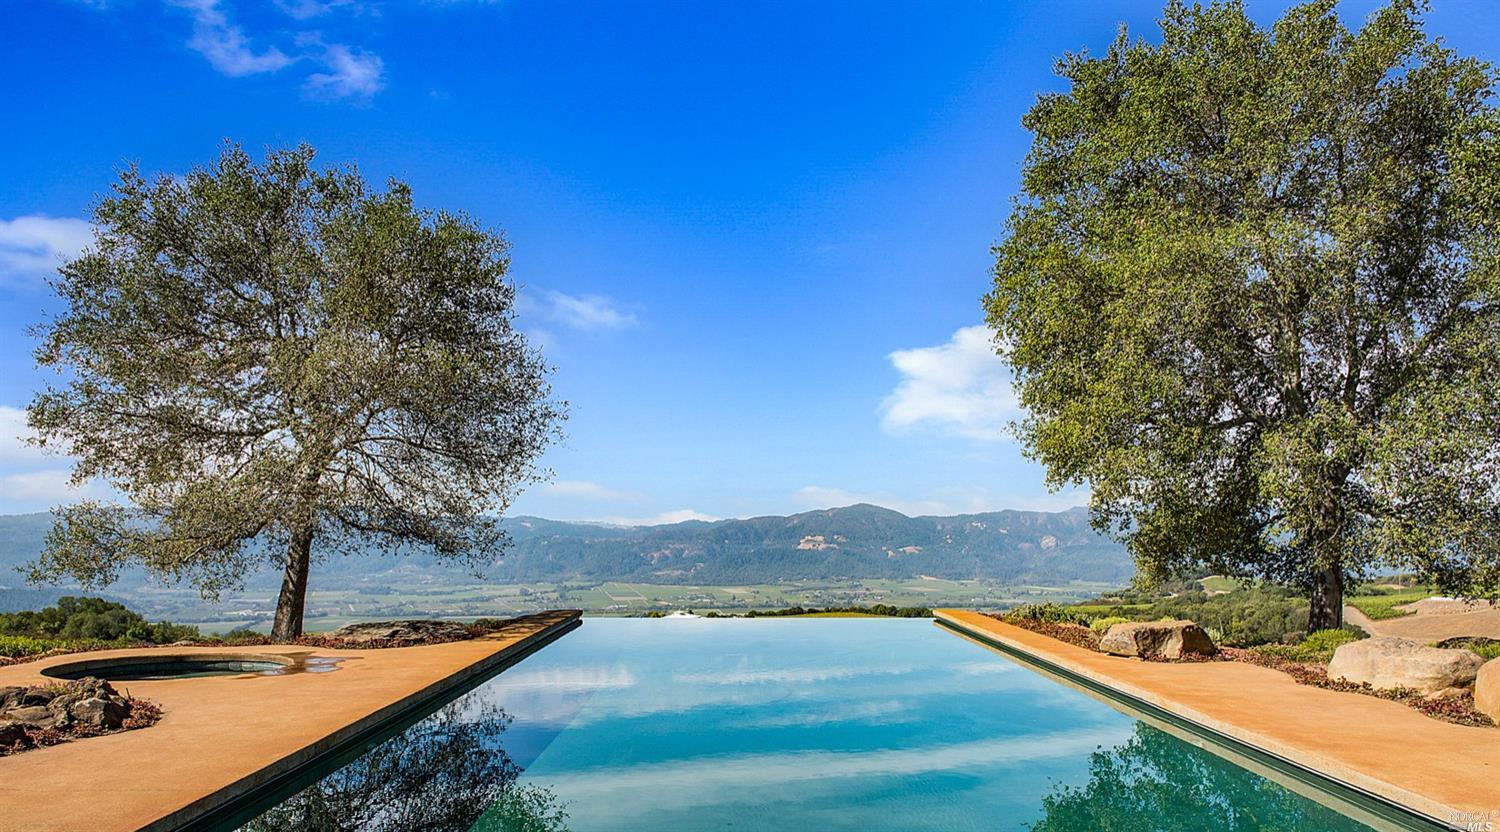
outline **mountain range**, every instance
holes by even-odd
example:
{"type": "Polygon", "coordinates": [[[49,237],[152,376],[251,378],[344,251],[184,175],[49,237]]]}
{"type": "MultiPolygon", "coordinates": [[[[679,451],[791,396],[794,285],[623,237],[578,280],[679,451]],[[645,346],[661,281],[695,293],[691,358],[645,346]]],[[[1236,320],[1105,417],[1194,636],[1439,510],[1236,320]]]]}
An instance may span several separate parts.
{"type": "MultiPolygon", "coordinates": [[[[912,517],[874,505],[860,504],[789,515],[650,526],[616,526],[519,516],[501,520],[514,542],[502,558],[480,571],[483,578],[499,582],[597,583],[616,581],[662,584],[721,585],[762,584],[799,580],[931,577],[988,580],[1011,584],[1052,584],[1073,581],[1127,583],[1134,569],[1123,546],[1094,532],[1082,507],[1054,513],[1010,510],[965,515],[912,517]]],[[[469,578],[473,573],[425,554],[390,556],[373,553],[330,557],[314,566],[314,582],[326,587],[342,576],[370,577],[388,572],[400,582],[469,578]]],[[[0,516],[0,587],[22,587],[15,568],[35,558],[52,520],[48,514],[0,516]]],[[[268,568],[249,577],[249,586],[276,586],[280,575],[268,568]]],[[[123,590],[145,584],[145,574],[127,569],[118,586],[123,590]]]]}

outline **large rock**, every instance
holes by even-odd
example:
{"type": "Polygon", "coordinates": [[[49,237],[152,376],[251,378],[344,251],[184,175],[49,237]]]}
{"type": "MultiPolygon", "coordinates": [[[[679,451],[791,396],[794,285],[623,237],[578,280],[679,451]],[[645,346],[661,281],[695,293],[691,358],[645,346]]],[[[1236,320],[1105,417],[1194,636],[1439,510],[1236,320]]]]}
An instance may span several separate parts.
{"type": "Polygon", "coordinates": [[[3,714],[3,718],[10,721],[21,723],[33,728],[51,728],[56,724],[56,717],[48,707],[43,705],[35,705],[9,709],[3,714]]]}
{"type": "Polygon", "coordinates": [[[7,751],[19,747],[24,747],[30,745],[31,739],[23,723],[0,720],[0,751],[7,751]]]}
{"type": "Polygon", "coordinates": [[[1486,714],[1500,726],[1500,657],[1486,662],[1478,671],[1474,685],[1474,705],[1477,711],[1486,714]]]}
{"type": "Polygon", "coordinates": [[[460,622],[425,620],[404,620],[400,621],[372,622],[351,624],[326,634],[328,638],[347,641],[355,644],[377,642],[396,645],[424,643],[430,641],[445,641],[466,638],[469,634],[469,626],[460,622]]]}
{"type": "Polygon", "coordinates": [[[1177,659],[1190,654],[1210,656],[1216,653],[1217,649],[1208,634],[1194,622],[1183,620],[1166,620],[1150,622],[1127,622],[1113,625],[1101,639],[1099,645],[1101,651],[1115,655],[1148,658],[1177,659]]]}
{"type": "Polygon", "coordinates": [[[1484,660],[1471,650],[1430,647],[1413,640],[1387,636],[1370,638],[1342,645],[1336,649],[1328,668],[1329,678],[1367,684],[1380,689],[1405,688],[1428,694],[1435,694],[1450,688],[1467,688],[1474,680],[1484,660]]]}

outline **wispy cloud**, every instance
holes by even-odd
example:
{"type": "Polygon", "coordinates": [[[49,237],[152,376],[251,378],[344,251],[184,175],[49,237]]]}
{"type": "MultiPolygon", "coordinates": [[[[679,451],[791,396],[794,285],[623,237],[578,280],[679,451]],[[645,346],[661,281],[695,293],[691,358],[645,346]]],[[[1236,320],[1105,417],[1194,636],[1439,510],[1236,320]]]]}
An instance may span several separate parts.
{"type": "Polygon", "coordinates": [[[110,492],[102,483],[91,482],[75,487],[71,482],[71,472],[66,469],[44,469],[0,475],[0,498],[14,502],[22,509],[32,510],[50,507],[62,503],[68,503],[91,497],[104,497],[110,492]]]}
{"type": "Polygon", "coordinates": [[[856,491],[824,486],[810,485],[800,489],[794,494],[794,498],[800,507],[807,509],[821,509],[847,506],[862,503],[868,503],[892,509],[910,516],[960,514],[949,501],[905,498],[883,492],[856,491]]]}
{"type": "Polygon", "coordinates": [[[800,489],[793,494],[796,504],[803,509],[824,509],[866,503],[889,508],[910,516],[944,516],[990,512],[1008,509],[1032,511],[1059,511],[1088,504],[1090,492],[1084,488],[1068,488],[1051,494],[1037,495],[999,494],[983,488],[946,488],[926,498],[911,498],[885,492],[865,491],[810,485],[800,489]]]}
{"type": "Polygon", "coordinates": [[[604,296],[592,294],[574,295],[552,290],[528,291],[518,294],[517,305],[522,315],[540,318],[575,329],[591,331],[624,329],[637,324],[637,319],[634,313],[621,308],[616,302],[604,296]]]}
{"type": "Polygon", "coordinates": [[[357,4],[352,0],[275,0],[277,7],[288,16],[298,20],[306,20],[326,15],[340,8],[356,8],[357,4]]]}
{"type": "Polygon", "coordinates": [[[612,489],[589,481],[564,481],[549,482],[541,489],[551,496],[607,501],[633,502],[642,500],[645,496],[635,492],[612,489]]]}
{"type": "Polygon", "coordinates": [[[94,480],[75,487],[71,481],[73,460],[60,451],[44,450],[26,441],[35,434],[27,424],[25,411],[16,407],[0,405],[0,502],[0,512],[34,511],[89,498],[110,498],[117,495],[102,481],[94,480]]]}
{"type": "Polygon", "coordinates": [[[339,44],[321,45],[322,50],[320,60],[328,68],[328,72],[320,72],[309,75],[304,84],[305,89],[317,96],[336,98],[370,98],[384,87],[384,63],[378,55],[339,44]]]}
{"type": "Polygon", "coordinates": [[[0,405],[0,463],[31,462],[47,459],[57,459],[27,441],[34,434],[27,423],[26,413],[22,408],[0,405]]]}
{"type": "Polygon", "coordinates": [[[76,257],[93,242],[91,225],[85,220],[75,218],[53,217],[38,214],[21,216],[8,220],[0,219],[0,279],[35,277],[51,273],[66,260],[76,257]]]}
{"type": "Polygon", "coordinates": [[[277,71],[295,62],[296,58],[289,56],[273,45],[257,52],[241,28],[231,23],[217,0],[171,0],[172,4],[190,11],[193,18],[193,33],[186,45],[204,56],[215,69],[229,76],[236,77],[277,71]]]}
{"type": "Polygon", "coordinates": [[[1015,737],[989,738],[957,743],[861,751],[823,750],[717,755],[658,763],[600,767],[580,772],[554,774],[548,784],[581,805],[608,805],[612,813],[628,816],[649,811],[652,804],[669,810],[730,801],[730,795],[760,795],[852,778],[916,777],[944,772],[979,770],[986,767],[1007,767],[1084,755],[1102,746],[1111,746],[1128,740],[1132,731],[1128,723],[1015,737]]]}
{"type": "Polygon", "coordinates": [[[958,329],[946,344],[891,352],[889,358],[902,380],[880,406],[882,426],[888,433],[899,434],[923,428],[979,440],[993,441],[1006,438],[1008,421],[1018,412],[1018,403],[1012,388],[1009,368],[995,351],[990,330],[982,325],[958,329]]]}
{"type": "Polygon", "coordinates": [[[610,517],[602,518],[599,522],[622,526],[647,526],[672,524],[696,520],[698,521],[713,522],[720,518],[691,509],[681,509],[666,511],[653,516],[633,518],[623,517],[610,517]]]}
{"type": "MultiPolygon", "coordinates": [[[[295,32],[292,45],[286,50],[275,44],[259,47],[243,27],[232,20],[225,0],[167,0],[170,5],[186,10],[192,16],[192,33],[186,45],[205,57],[216,70],[230,77],[238,77],[277,72],[294,64],[302,63],[322,70],[309,72],[303,80],[303,88],[310,96],[331,99],[368,99],[384,87],[384,63],[378,55],[346,44],[325,42],[318,31],[295,32]]],[[[279,9],[292,19],[303,20],[324,15],[336,8],[350,4],[336,0],[285,0],[276,4],[279,9]]]]}

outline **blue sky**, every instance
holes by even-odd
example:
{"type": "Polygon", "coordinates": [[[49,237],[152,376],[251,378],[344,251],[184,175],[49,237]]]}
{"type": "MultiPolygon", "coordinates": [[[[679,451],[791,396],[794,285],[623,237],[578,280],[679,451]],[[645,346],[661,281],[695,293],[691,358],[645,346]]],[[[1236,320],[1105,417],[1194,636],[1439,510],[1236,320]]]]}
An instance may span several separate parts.
{"type": "MultiPolygon", "coordinates": [[[[1060,88],[1051,61],[1066,50],[1103,50],[1120,24],[1153,38],[1159,2],[728,3],[462,2],[108,0],[14,4],[0,30],[0,69],[9,80],[7,128],[0,137],[0,512],[37,510],[100,488],[65,489],[67,461],[21,448],[22,409],[46,378],[33,365],[27,328],[55,307],[42,280],[50,267],[88,240],[87,208],[130,160],[150,171],[176,172],[210,160],[226,137],[254,151],[310,141],[327,162],[356,162],[370,180],[405,179],[425,206],[462,210],[510,236],[524,324],[556,366],[555,390],[572,404],[566,440],[545,457],[556,479],[528,490],[513,511],[567,519],[630,521],[783,513],[868,500],[914,514],[1067,506],[1085,502],[1085,492],[1047,493],[1041,472],[1002,431],[1015,408],[1004,367],[989,353],[980,310],[990,258],[1029,140],[1018,121],[1040,91],[1060,88]]],[[[1500,5],[1482,0],[1434,0],[1428,28],[1463,53],[1500,58],[1500,5]]],[[[1252,1],[1251,13],[1267,23],[1289,4],[1252,1]]],[[[1351,0],[1340,13],[1357,24],[1376,4],[1351,0]]]]}

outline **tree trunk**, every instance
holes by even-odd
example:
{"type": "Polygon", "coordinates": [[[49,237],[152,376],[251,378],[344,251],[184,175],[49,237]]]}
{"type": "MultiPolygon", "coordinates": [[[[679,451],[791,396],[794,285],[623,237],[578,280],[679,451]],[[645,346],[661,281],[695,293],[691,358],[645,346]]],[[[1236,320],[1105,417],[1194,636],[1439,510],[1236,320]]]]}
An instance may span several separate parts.
{"type": "Polygon", "coordinates": [[[1343,622],[1343,591],[1341,571],[1338,564],[1320,569],[1314,573],[1310,601],[1309,632],[1326,629],[1339,629],[1343,622]]]}
{"type": "Polygon", "coordinates": [[[278,641],[289,641],[300,637],[303,632],[303,617],[310,565],[310,553],[313,536],[312,527],[294,529],[288,548],[288,557],[271,635],[272,639],[278,641]]]}

